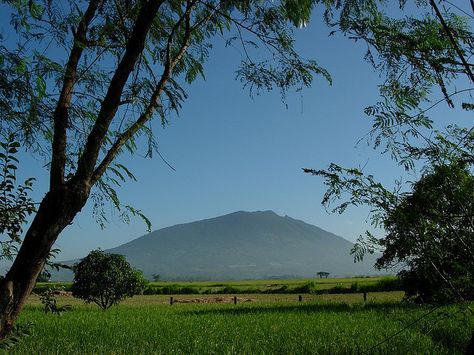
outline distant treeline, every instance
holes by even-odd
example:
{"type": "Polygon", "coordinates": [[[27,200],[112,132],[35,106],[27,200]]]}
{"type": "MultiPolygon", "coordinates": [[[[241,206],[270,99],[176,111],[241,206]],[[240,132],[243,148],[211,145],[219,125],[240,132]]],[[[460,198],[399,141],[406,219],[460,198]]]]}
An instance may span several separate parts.
{"type": "MultiPolygon", "coordinates": [[[[149,283],[142,294],[151,295],[174,295],[179,294],[183,295],[202,294],[340,294],[370,292],[376,292],[399,291],[403,289],[399,278],[389,277],[385,278],[379,278],[375,281],[369,282],[355,282],[336,284],[332,287],[328,287],[313,281],[308,281],[301,284],[293,284],[290,282],[286,284],[259,285],[257,284],[253,287],[238,287],[231,285],[222,284],[209,286],[196,284],[189,285],[154,283],[149,283]]],[[[33,291],[39,294],[52,287],[58,287],[63,288],[66,292],[70,290],[71,283],[49,282],[51,283],[38,283],[33,291]]]]}
{"type": "Polygon", "coordinates": [[[247,288],[241,288],[228,285],[223,287],[203,288],[174,285],[164,286],[150,285],[145,289],[144,294],[152,295],[153,294],[161,295],[184,294],[302,294],[340,294],[370,292],[379,292],[398,291],[402,290],[402,286],[399,280],[395,278],[388,278],[386,279],[381,279],[371,284],[360,284],[356,282],[351,283],[349,287],[341,285],[337,285],[329,288],[318,289],[317,284],[311,281],[304,284],[295,286],[283,285],[261,288],[257,287],[247,288]]]}

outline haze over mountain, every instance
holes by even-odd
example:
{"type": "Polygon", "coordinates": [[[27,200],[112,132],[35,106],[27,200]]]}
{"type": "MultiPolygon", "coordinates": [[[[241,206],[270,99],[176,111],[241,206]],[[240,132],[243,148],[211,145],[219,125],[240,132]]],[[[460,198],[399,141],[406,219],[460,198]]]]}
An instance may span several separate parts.
{"type": "MultiPolygon", "coordinates": [[[[376,273],[373,267],[375,257],[370,255],[364,263],[355,263],[349,253],[353,244],[345,239],[317,227],[287,216],[282,217],[271,211],[246,212],[240,211],[222,216],[173,226],[155,231],[107,251],[124,255],[133,266],[143,271],[146,277],[150,278],[154,274],[160,274],[164,280],[218,280],[287,277],[314,277],[317,271],[328,271],[333,276],[367,275],[376,273]]],[[[70,279],[72,275],[62,272],[53,278],[70,279]]]]}

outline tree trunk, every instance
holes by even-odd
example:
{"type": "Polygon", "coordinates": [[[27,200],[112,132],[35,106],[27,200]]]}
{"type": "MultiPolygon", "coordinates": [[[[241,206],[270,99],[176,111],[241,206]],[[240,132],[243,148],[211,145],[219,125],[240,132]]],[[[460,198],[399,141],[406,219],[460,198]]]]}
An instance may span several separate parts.
{"type": "Polygon", "coordinates": [[[52,246],[63,229],[70,224],[75,216],[82,208],[87,200],[90,190],[89,185],[85,183],[79,184],[64,184],[58,189],[48,192],[43,199],[32,223],[26,234],[23,242],[12,266],[0,284],[0,338],[4,338],[11,330],[25,302],[30,294],[50,252],[52,246]]]}
{"type": "Polygon", "coordinates": [[[474,330],[471,335],[471,338],[469,343],[466,349],[465,354],[466,355],[474,355],[474,330]]]}

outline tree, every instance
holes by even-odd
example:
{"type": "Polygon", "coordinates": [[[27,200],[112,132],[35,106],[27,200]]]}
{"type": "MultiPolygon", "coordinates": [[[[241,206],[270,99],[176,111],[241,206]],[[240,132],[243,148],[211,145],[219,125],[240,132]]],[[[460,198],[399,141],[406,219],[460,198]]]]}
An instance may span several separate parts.
{"type": "Polygon", "coordinates": [[[123,255],[105,253],[99,250],[91,251],[83,260],[73,266],[74,274],[74,279],[71,288],[73,296],[84,300],[88,303],[96,303],[101,309],[106,310],[115,305],[125,298],[134,296],[143,292],[145,285],[145,280],[141,272],[131,267],[123,255]]]}
{"type": "Polygon", "coordinates": [[[389,210],[384,221],[384,229],[388,232],[380,242],[384,252],[375,265],[379,268],[386,268],[401,262],[405,267],[399,273],[408,297],[425,302],[449,303],[455,300],[465,301],[474,299],[474,177],[465,166],[454,163],[450,165],[436,166],[415,183],[412,192],[403,196],[394,208],[389,210]]]}
{"type": "Polygon", "coordinates": [[[152,275],[152,277],[153,281],[154,281],[156,282],[161,280],[161,275],[156,273],[152,275]]]}
{"type": "Polygon", "coordinates": [[[15,130],[26,148],[43,156],[49,166],[49,187],[26,233],[12,266],[0,284],[0,338],[9,333],[41,271],[52,246],[64,228],[71,223],[90,197],[94,202],[94,214],[102,225],[106,219],[102,207],[107,199],[127,218],[127,213],[145,218],[139,210],[121,204],[114,187],[135,176],[126,167],[114,160],[124,152],[134,153],[142,142],[146,142],[147,155],[151,156],[156,148],[151,120],[157,116],[163,125],[167,122],[169,111],[178,111],[186,97],[185,86],[203,74],[203,64],[210,53],[212,37],[227,36],[227,44],[241,45],[245,56],[236,74],[252,93],[277,88],[283,96],[291,88],[309,86],[315,74],[320,74],[330,80],[329,74],[314,61],[302,59],[293,47],[293,28],[307,24],[315,0],[289,0],[280,2],[227,0],[162,0],[108,1],[100,0],[55,2],[43,0],[31,1],[2,0],[12,14],[10,40],[6,41],[0,36],[0,133],[15,130]],[[16,32],[16,41],[11,39],[16,32]]]}
{"type": "MultiPolygon", "coordinates": [[[[365,252],[374,252],[374,244],[384,249],[390,245],[391,228],[401,228],[402,222],[392,217],[393,213],[402,213],[402,219],[411,221],[403,228],[415,228],[416,223],[424,223],[432,217],[417,210],[401,208],[408,201],[414,202],[415,196],[427,199],[437,196],[455,198],[451,180],[463,182],[469,177],[474,161],[474,131],[472,126],[462,127],[451,125],[441,130],[433,130],[433,122],[428,116],[429,110],[444,101],[452,108],[458,107],[470,111],[474,109],[471,95],[459,102],[456,97],[473,91],[474,77],[472,71],[473,64],[468,62],[474,53],[474,35],[469,21],[464,16],[473,17],[468,13],[474,10],[448,6],[449,2],[441,1],[445,6],[442,13],[436,2],[432,0],[418,3],[429,10],[421,19],[414,16],[407,16],[401,19],[389,17],[378,8],[371,5],[356,9],[343,21],[331,24],[354,39],[365,41],[367,48],[366,58],[382,73],[385,80],[380,87],[381,101],[366,108],[365,113],[373,119],[373,126],[368,138],[375,148],[379,147],[406,170],[415,170],[415,163],[421,164],[426,176],[413,186],[413,191],[404,191],[400,182],[396,182],[394,190],[387,189],[372,176],[366,174],[358,168],[345,168],[333,163],[326,170],[302,169],[307,173],[324,177],[328,189],[321,202],[327,206],[342,199],[332,212],[343,213],[349,205],[367,205],[371,207],[371,218],[374,225],[384,227],[389,236],[378,240],[369,233],[365,243],[361,240],[354,252],[357,259],[365,252]],[[430,95],[437,86],[444,98],[433,103],[430,95]],[[446,166],[465,177],[453,175],[448,179],[447,173],[441,174],[446,166]],[[438,185],[425,183],[439,178],[438,185]],[[463,174],[458,170],[459,165],[464,167],[463,174]],[[426,103],[430,104],[426,109],[421,106],[426,103]],[[462,17],[453,11],[460,10],[462,17]],[[419,190],[423,185],[423,193],[419,190]]],[[[462,215],[464,222],[469,224],[472,217],[472,205],[462,199],[463,209],[456,214],[446,214],[447,204],[432,202],[431,207],[441,216],[449,220],[439,225],[449,225],[459,233],[470,236],[455,219],[462,215]]],[[[416,237],[409,238],[405,237],[398,247],[406,246],[410,250],[409,241],[418,242],[416,237]]],[[[406,2],[400,1],[401,10],[406,2]]],[[[457,198],[466,197],[462,193],[457,198]]],[[[427,234],[418,232],[417,236],[427,234]]],[[[432,230],[435,235],[441,234],[432,230]]]]}
{"type": "MultiPolygon", "coordinates": [[[[382,75],[385,80],[380,87],[381,100],[364,111],[374,121],[368,140],[376,148],[382,147],[382,153],[388,153],[392,159],[406,170],[413,172],[421,168],[423,175],[417,183],[407,186],[396,180],[394,189],[388,189],[371,175],[358,168],[345,168],[333,162],[326,170],[302,169],[307,173],[323,177],[328,189],[322,201],[326,207],[338,201],[332,212],[342,213],[350,206],[369,205],[371,222],[376,227],[382,227],[386,235],[380,239],[367,232],[367,238],[360,237],[352,251],[356,259],[361,259],[365,253],[377,250],[383,253],[377,264],[381,268],[400,261],[408,265],[408,270],[401,273],[407,287],[407,294],[426,301],[459,302],[472,297],[472,252],[463,246],[472,246],[472,217],[474,213],[472,202],[472,172],[474,161],[474,128],[469,121],[465,127],[450,125],[442,129],[433,129],[434,121],[427,116],[432,108],[445,101],[449,107],[473,111],[472,95],[474,80],[473,72],[474,36],[472,29],[474,6],[457,6],[448,1],[429,1],[417,3],[424,11],[421,18],[416,16],[390,17],[371,4],[352,13],[348,20],[333,24],[345,34],[356,40],[364,41],[367,45],[366,57],[382,75]],[[438,88],[442,96],[441,100],[433,98],[438,88]],[[438,290],[428,278],[428,274],[437,283],[438,290]],[[425,284],[416,286],[410,280],[417,280],[425,284]]],[[[466,352],[474,353],[474,331],[466,352]]],[[[406,1],[400,1],[400,9],[404,9],[406,1]]],[[[469,313],[474,314],[467,305],[469,313]]]]}
{"type": "Polygon", "coordinates": [[[318,274],[317,275],[321,278],[326,277],[324,278],[328,278],[328,277],[330,273],[329,272],[325,272],[321,271],[316,273],[318,274]]]}

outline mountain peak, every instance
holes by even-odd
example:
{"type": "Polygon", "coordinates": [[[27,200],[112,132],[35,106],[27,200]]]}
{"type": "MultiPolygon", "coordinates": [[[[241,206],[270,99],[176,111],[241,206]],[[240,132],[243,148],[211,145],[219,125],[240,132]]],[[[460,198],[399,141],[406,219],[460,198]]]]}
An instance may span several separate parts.
{"type": "Polygon", "coordinates": [[[154,232],[109,251],[125,255],[132,265],[144,271],[147,276],[157,272],[165,279],[207,279],[211,280],[267,278],[281,276],[290,276],[311,277],[319,270],[326,270],[334,275],[369,274],[375,272],[370,264],[354,264],[350,251],[353,244],[342,238],[319,228],[288,216],[283,217],[271,210],[261,211],[238,211],[221,216],[165,228],[154,232]]]}
{"type": "Polygon", "coordinates": [[[375,256],[368,256],[363,263],[354,264],[350,251],[353,244],[343,238],[301,221],[287,216],[283,217],[270,210],[249,212],[239,211],[221,216],[160,229],[115,248],[107,251],[124,255],[133,266],[143,271],[148,278],[157,273],[167,280],[217,280],[302,277],[314,277],[315,273],[322,270],[330,272],[332,276],[365,275],[375,273],[373,267],[375,256]]]}
{"type": "Polygon", "coordinates": [[[277,214],[272,210],[266,210],[260,211],[262,210],[252,211],[247,211],[242,210],[227,214],[230,215],[234,214],[245,215],[265,215],[280,216],[277,214]]]}

